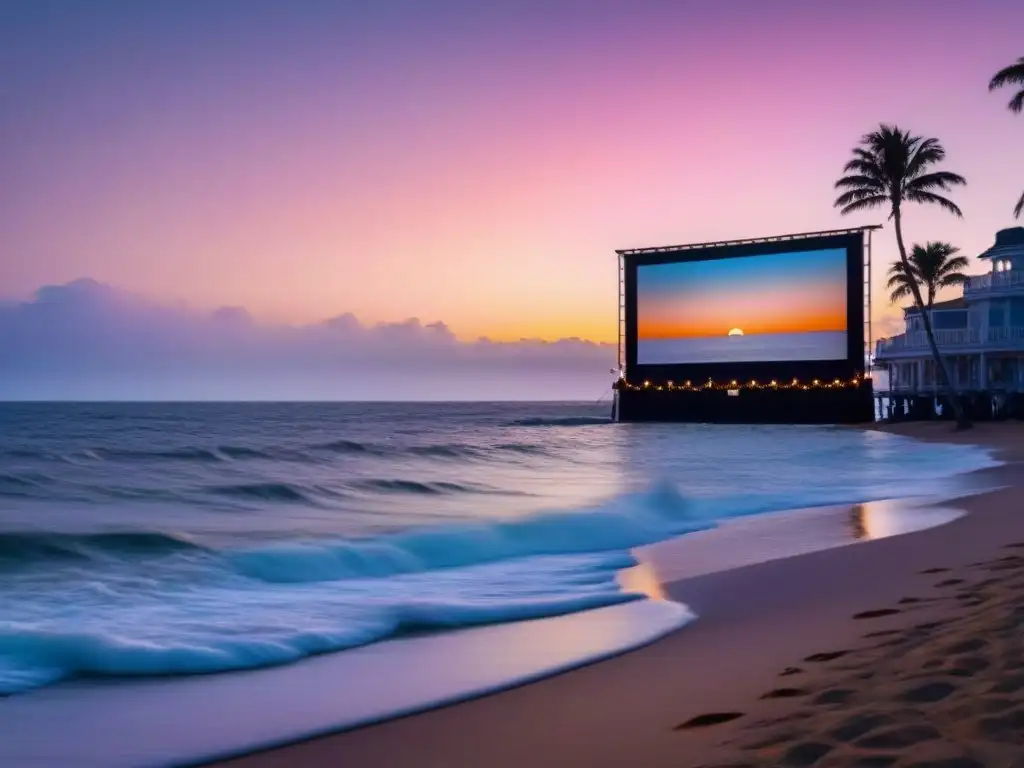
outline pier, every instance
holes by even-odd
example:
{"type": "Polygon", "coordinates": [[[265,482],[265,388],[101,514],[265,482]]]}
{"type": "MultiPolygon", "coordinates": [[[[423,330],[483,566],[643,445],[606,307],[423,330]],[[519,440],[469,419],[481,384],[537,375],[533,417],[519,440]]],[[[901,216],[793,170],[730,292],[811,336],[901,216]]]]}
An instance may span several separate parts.
{"type": "MultiPolygon", "coordinates": [[[[889,422],[899,422],[953,419],[953,409],[949,407],[948,394],[933,392],[917,392],[898,389],[874,392],[876,418],[889,422]]],[[[1024,393],[1004,390],[976,390],[957,393],[963,410],[972,421],[985,421],[1024,420],[1024,393]]]]}

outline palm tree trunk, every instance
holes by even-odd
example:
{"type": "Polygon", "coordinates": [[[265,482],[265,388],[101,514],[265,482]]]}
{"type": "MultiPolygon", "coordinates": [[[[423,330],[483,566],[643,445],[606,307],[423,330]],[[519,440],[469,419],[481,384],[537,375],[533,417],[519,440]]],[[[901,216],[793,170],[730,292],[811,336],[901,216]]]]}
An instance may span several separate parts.
{"type": "MultiPolygon", "coordinates": [[[[941,383],[948,394],[950,405],[954,412],[957,429],[965,429],[970,428],[971,424],[960,404],[958,394],[954,388],[944,361],[940,353],[935,340],[928,308],[923,300],[920,289],[915,280],[911,279],[908,282],[923,323],[929,345],[941,383]]],[[[898,202],[893,207],[893,215],[896,238],[902,264],[908,275],[912,275],[903,239],[901,223],[901,212],[898,202]]]]}

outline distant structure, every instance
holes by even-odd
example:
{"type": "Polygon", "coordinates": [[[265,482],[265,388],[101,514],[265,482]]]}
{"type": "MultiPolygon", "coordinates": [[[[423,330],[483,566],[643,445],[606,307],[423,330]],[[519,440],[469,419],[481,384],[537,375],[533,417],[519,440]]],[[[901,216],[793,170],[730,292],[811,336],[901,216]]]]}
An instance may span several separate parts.
{"type": "Polygon", "coordinates": [[[614,384],[613,418],[625,422],[656,422],[849,424],[874,420],[873,384],[866,370],[871,345],[871,233],[880,227],[874,226],[723,241],[619,250],[619,378],[614,384]]]}
{"type": "MultiPolygon", "coordinates": [[[[978,256],[989,266],[988,272],[967,278],[961,297],[933,304],[930,314],[939,352],[945,359],[954,386],[970,405],[974,418],[1024,415],[1024,226],[998,231],[993,246],[978,256]]],[[[923,326],[920,310],[914,306],[904,309],[905,331],[901,334],[877,341],[874,359],[875,368],[888,371],[889,391],[874,393],[881,400],[882,415],[891,418],[933,418],[934,399],[941,395],[941,386],[923,326]]]]}

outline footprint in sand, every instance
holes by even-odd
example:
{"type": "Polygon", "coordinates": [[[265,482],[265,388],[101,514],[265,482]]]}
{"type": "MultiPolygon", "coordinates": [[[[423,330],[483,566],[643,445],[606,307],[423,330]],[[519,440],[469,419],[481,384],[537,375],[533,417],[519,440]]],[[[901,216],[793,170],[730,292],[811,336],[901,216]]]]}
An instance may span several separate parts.
{"type": "Polygon", "coordinates": [[[788,667],[779,674],[780,677],[790,676],[803,673],[805,671],[801,668],[797,667],[788,667]]]}
{"type": "Polygon", "coordinates": [[[1013,675],[1005,676],[996,683],[990,690],[996,693],[1018,693],[1024,686],[1024,675],[1013,675]]]}
{"type": "Polygon", "coordinates": [[[854,614],[852,618],[857,620],[877,618],[899,614],[901,611],[897,609],[886,608],[888,609],[880,609],[870,610],[854,614]]]}
{"type": "Polygon", "coordinates": [[[991,577],[978,582],[974,586],[975,589],[981,590],[992,586],[996,586],[1003,583],[1006,579],[991,577]]]}
{"type": "MultiPolygon", "coordinates": [[[[752,751],[768,749],[791,743],[807,735],[804,731],[800,731],[782,730],[782,731],[758,738],[747,742],[741,745],[741,748],[748,751],[752,751]]],[[[717,766],[714,768],[725,768],[717,766]]]]}
{"type": "Polygon", "coordinates": [[[880,630],[867,633],[862,637],[865,639],[873,639],[887,637],[895,635],[901,635],[904,630],[896,629],[888,629],[886,630],[880,630]]]}
{"type": "Polygon", "coordinates": [[[805,662],[826,662],[838,659],[849,654],[852,651],[846,650],[840,650],[840,651],[816,653],[809,656],[804,659],[805,662]]]}
{"type": "Polygon", "coordinates": [[[919,573],[927,575],[950,572],[950,568],[935,567],[920,571],[919,573]]]}
{"type": "Polygon", "coordinates": [[[983,735],[992,740],[1013,743],[1017,742],[1020,733],[1024,725],[1024,711],[1016,710],[1000,716],[982,719],[978,724],[978,728],[983,735]]]}
{"type": "Polygon", "coordinates": [[[735,720],[744,716],[744,713],[736,712],[717,712],[699,715],[685,722],[674,727],[673,730],[683,730],[707,727],[729,722],[735,720]]]}
{"type": "Polygon", "coordinates": [[[982,657],[974,656],[966,656],[955,660],[955,664],[949,669],[948,674],[957,677],[972,677],[978,673],[987,669],[991,666],[990,662],[982,657]]]}
{"type": "Polygon", "coordinates": [[[853,689],[836,688],[822,692],[813,701],[813,705],[846,704],[856,693],[853,689]]]}
{"type": "Polygon", "coordinates": [[[1010,555],[994,560],[987,565],[987,570],[992,572],[1019,571],[1023,562],[1021,556],[1015,555],[1010,555]]]}
{"type": "Polygon", "coordinates": [[[964,579],[952,578],[954,579],[948,579],[938,582],[935,586],[939,588],[953,586],[962,584],[966,583],[964,579]]]}
{"type": "Polygon", "coordinates": [[[817,742],[805,742],[794,746],[787,750],[783,757],[782,764],[789,766],[811,766],[815,764],[835,748],[833,745],[817,742]]]}
{"type": "Polygon", "coordinates": [[[929,725],[909,725],[890,729],[865,736],[856,742],[854,746],[865,749],[907,749],[924,742],[941,738],[940,731],[929,725]]]}
{"type": "Polygon", "coordinates": [[[767,692],[759,698],[763,700],[772,699],[780,699],[801,697],[809,694],[808,690],[797,688],[778,688],[767,692]]]}
{"type": "Polygon", "coordinates": [[[956,594],[956,599],[960,602],[962,606],[967,608],[979,606],[989,601],[989,597],[967,592],[956,594]]]}
{"type": "Polygon", "coordinates": [[[943,700],[956,691],[957,687],[951,683],[944,681],[933,681],[907,690],[902,693],[899,698],[904,701],[912,703],[932,703],[943,700]]]}
{"type": "Polygon", "coordinates": [[[880,726],[893,724],[893,719],[889,716],[877,714],[858,714],[850,717],[843,722],[828,735],[839,742],[849,742],[860,738],[880,726]]]}
{"type": "Polygon", "coordinates": [[[981,638],[974,638],[950,645],[947,649],[947,653],[954,655],[977,652],[987,647],[989,642],[981,638]]]}

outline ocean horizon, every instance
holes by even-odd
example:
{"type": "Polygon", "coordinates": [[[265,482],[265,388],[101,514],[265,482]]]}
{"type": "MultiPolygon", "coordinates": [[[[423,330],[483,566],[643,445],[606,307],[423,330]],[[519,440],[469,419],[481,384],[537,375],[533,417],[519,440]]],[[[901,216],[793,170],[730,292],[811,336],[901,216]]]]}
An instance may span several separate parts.
{"type": "Polygon", "coordinates": [[[174,403],[6,404],[0,410],[0,693],[15,693],[81,676],[184,675],[271,666],[407,634],[567,614],[643,598],[622,589],[617,574],[635,564],[632,548],[715,527],[725,520],[775,511],[941,492],[956,487],[956,475],[994,463],[985,451],[967,446],[926,444],[871,431],[811,427],[612,424],[606,404],[482,403],[174,403]]]}
{"type": "Polygon", "coordinates": [[[847,331],[817,331],[779,334],[756,334],[737,336],[693,337],[661,339],[639,339],[637,343],[637,365],[697,364],[759,362],[810,361],[841,360],[848,358],[847,331]]]}

